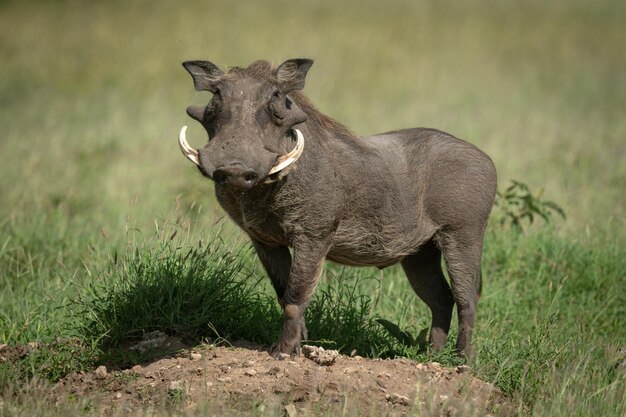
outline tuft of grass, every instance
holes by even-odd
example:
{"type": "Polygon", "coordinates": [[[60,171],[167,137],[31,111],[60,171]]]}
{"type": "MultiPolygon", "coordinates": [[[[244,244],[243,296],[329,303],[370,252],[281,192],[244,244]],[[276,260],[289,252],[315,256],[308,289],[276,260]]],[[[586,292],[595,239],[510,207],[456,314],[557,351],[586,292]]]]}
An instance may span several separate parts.
{"type": "Polygon", "coordinates": [[[141,339],[144,334],[157,330],[190,342],[196,342],[206,338],[222,338],[230,340],[245,338],[254,342],[265,343],[276,334],[280,316],[278,305],[266,294],[255,290],[259,283],[245,267],[245,259],[248,255],[244,250],[228,251],[218,238],[208,245],[181,246],[168,242],[160,242],[153,247],[136,248],[121,257],[114,256],[106,269],[97,272],[96,278],[76,302],[79,307],[77,313],[85,318],[80,326],[79,333],[89,340],[98,340],[104,348],[115,348],[141,339]]]}
{"type": "Polygon", "coordinates": [[[58,340],[51,343],[14,346],[2,354],[8,356],[0,362],[0,394],[11,386],[24,384],[33,379],[46,380],[52,382],[56,382],[70,373],[88,370],[96,363],[98,356],[98,349],[93,345],[87,344],[80,340],[74,338],[70,339],[58,340]]]}

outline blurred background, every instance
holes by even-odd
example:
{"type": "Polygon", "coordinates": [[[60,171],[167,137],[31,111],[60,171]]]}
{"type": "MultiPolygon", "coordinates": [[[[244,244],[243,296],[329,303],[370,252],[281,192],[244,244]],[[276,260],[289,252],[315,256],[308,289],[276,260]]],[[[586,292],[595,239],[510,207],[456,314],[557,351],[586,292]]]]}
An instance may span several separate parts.
{"type": "MultiPolygon", "coordinates": [[[[197,335],[212,337],[219,318],[266,334],[241,333],[266,345],[277,339],[281,316],[266,277],[243,237],[214,200],[213,187],[180,153],[177,142],[179,127],[188,124],[190,144],[203,147],[207,133],[184,113],[187,105],[207,103],[211,94],[197,92],[181,63],[186,60],[207,59],[226,69],[265,59],[277,65],[292,57],[314,58],[304,92],[320,109],[362,135],[409,127],[434,127],[471,142],[491,156],[497,167],[501,192],[515,179],[529,185],[528,204],[551,199],[563,208],[568,218],[515,229],[493,220],[487,232],[483,262],[484,288],[474,338],[477,354],[472,371],[520,401],[520,414],[588,416],[623,415],[626,405],[625,348],[626,144],[626,2],[614,0],[474,0],[164,1],[0,0],[0,345],[52,341],[78,335],[90,347],[64,356],[52,353],[53,371],[30,358],[19,366],[0,361],[0,388],[39,374],[54,381],[70,372],[92,368],[103,360],[82,360],[80,352],[93,352],[107,336],[121,342],[157,327],[172,334],[193,322],[197,335]],[[245,318],[231,316],[232,302],[213,290],[232,288],[210,278],[211,268],[221,271],[228,280],[248,279],[234,309],[245,318]],[[181,248],[210,240],[220,249],[207,258],[201,251],[189,258],[181,248]],[[197,316],[219,298],[222,315],[197,316]],[[199,300],[196,307],[178,308],[189,300],[182,293],[199,300]],[[200,269],[187,274],[190,261],[200,269]],[[265,299],[259,314],[253,307],[265,299]]],[[[376,316],[413,335],[426,334],[431,319],[428,309],[416,299],[399,266],[384,270],[328,267],[308,316],[310,333],[350,350],[350,334],[372,351],[383,333],[376,316]],[[352,317],[373,332],[373,340],[345,317],[352,317]]],[[[456,364],[451,342],[442,357],[419,351],[413,342],[397,352],[418,360],[456,364]]],[[[493,216],[505,213],[499,205],[493,216]]],[[[226,326],[221,334],[235,334],[226,326]]]]}
{"type": "Polygon", "coordinates": [[[180,65],[186,59],[207,59],[223,67],[244,66],[261,57],[277,65],[291,57],[309,57],[315,60],[304,91],[321,110],[363,135],[407,127],[435,127],[474,143],[490,155],[497,166],[501,189],[512,179],[524,181],[535,191],[560,204],[567,213],[566,231],[601,230],[616,233],[623,228],[626,209],[626,59],[626,3],[611,0],[503,1],[224,1],[4,1],[0,2],[0,196],[0,224],[25,225],[55,219],[55,228],[68,228],[74,233],[93,235],[100,231],[121,229],[130,214],[142,226],[174,208],[177,196],[181,206],[202,206],[206,216],[199,227],[212,224],[223,212],[213,203],[213,189],[180,154],[175,138],[181,125],[190,124],[189,142],[201,147],[207,134],[184,113],[188,105],[208,102],[210,94],[195,92],[190,78],[180,65]]]}

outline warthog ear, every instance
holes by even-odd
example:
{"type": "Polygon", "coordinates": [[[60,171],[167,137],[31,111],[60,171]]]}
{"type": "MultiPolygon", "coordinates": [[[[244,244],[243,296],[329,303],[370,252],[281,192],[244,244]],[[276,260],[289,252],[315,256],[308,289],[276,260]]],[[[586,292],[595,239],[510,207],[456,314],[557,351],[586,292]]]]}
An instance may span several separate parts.
{"type": "Polygon", "coordinates": [[[195,89],[198,91],[209,91],[213,93],[217,90],[215,86],[220,79],[223,73],[216,65],[208,61],[185,61],[182,65],[191,75],[193,80],[195,89]]]}
{"type": "Polygon", "coordinates": [[[308,71],[313,64],[313,60],[307,59],[290,59],[281,64],[276,70],[276,77],[282,91],[286,93],[293,90],[300,90],[304,88],[306,75],[308,71]]]}

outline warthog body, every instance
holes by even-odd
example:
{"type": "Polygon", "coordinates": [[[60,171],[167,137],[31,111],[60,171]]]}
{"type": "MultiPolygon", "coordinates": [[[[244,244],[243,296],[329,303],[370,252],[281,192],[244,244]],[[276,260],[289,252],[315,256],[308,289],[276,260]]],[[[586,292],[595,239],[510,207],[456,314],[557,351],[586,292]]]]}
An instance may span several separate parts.
{"type": "Polygon", "coordinates": [[[415,292],[429,307],[432,313],[430,343],[435,350],[444,347],[450,326],[454,303],[458,308],[459,332],[456,346],[459,353],[471,356],[471,337],[481,285],[480,267],[484,233],[495,196],[496,174],[492,160],[473,145],[438,130],[420,128],[401,130],[368,137],[355,136],[347,128],[316,110],[300,92],[312,60],[293,59],[274,69],[266,61],[258,61],[246,68],[234,68],[225,74],[209,61],[188,61],[183,64],[192,76],[196,89],[214,92],[213,98],[206,107],[191,107],[187,109],[189,115],[203,124],[209,134],[209,143],[197,151],[188,146],[181,131],[181,148],[204,175],[214,180],[217,198],[230,217],[248,234],[272,282],[285,315],[281,339],[272,352],[274,356],[299,350],[300,341],[307,338],[304,313],[318,281],[325,258],[347,265],[384,267],[400,262],[415,292]],[[450,286],[441,269],[442,253],[450,279],[450,286]]]}

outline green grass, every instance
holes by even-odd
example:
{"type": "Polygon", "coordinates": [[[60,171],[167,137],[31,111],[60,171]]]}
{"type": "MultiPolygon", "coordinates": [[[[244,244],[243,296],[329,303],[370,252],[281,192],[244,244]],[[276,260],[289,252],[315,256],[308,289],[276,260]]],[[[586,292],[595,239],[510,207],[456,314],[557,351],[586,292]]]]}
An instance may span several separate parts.
{"type": "Polygon", "coordinates": [[[97,277],[96,282],[88,287],[77,303],[77,314],[84,318],[81,333],[89,339],[101,341],[104,346],[118,346],[124,343],[141,340],[143,334],[157,330],[179,337],[184,340],[199,342],[202,338],[211,336],[229,339],[249,337],[251,341],[266,342],[275,336],[280,316],[278,307],[269,302],[266,296],[254,291],[255,278],[243,270],[244,264],[240,258],[245,257],[246,253],[230,253],[221,245],[212,243],[208,246],[179,247],[163,242],[154,247],[138,248],[120,258],[115,257],[110,268],[97,277]],[[260,325],[255,320],[267,321],[275,326],[260,325]]]}
{"type": "Polygon", "coordinates": [[[549,230],[534,236],[518,236],[516,242],[499,234],[493,234],[486,256],[487,283],[491,282],[481,302],[481,322],[477,331],[477,343],[480,347],[477,363],[478,374],[491,380],[508,393],[521,399],[538,415],[587,415],[598,413],[605,415],[622,415],[626,409],[626,374],[619,368],[626,358],[620,351],[626,344],[626,333],[623,328],[626,294],[618,287],[626,275],[626,265],[623,261],[624,252],[615,240],[590,238],[578,240],[558,238],[549,230]]]}
{"type": "MultiPolygon", "coordinates": [[[[412,125],[436,127],[473,142],[493,157],[498,170],[501,190],[514,178],[529,184],[531,193],[557,202],[568,215],[546,227],[540,222],[522,233],[493,223],[487,234],[484,263],[484,294],[479,305],[474,371],[520,401],[522,415],[626,415],[624,369],[626,248],[626,55],[622,51],[626,35],[626,5],[613,1],[421,1],[225,2],[82,2],[71,0],[61,2],[0,1],[0,225],[0,343],[21,344],[36,341],[54,345],[58,354],[33,355],[15,366],[0,363],[0,386],[12,386],[35,375],[54,380],[69,371],[87,368],[103,358],[103,351],[157,327],[193,340],[204,337],[245,337],[267,343],[275,339],[281,320],[267,280],[242,236],[215,203],[211,186],[180,156],[174,139],[181,124],[189,124],[192,144],[205,140],[201,127],[189,122],[184,107],[206,101],[207,95],[196,93],[180,61],[206,58],[222,66],[245,65],[260,57],[278,63],[289,57],[314,57],[305,92],[323,110],[363,135],[412,125]],[[250,316],[267,320],[263,329],[249,327],[250,316]],[[236,306],[241,310],[240,322],[229,321],[236,306]],[[227,290],[219,301],[211,284],[227,290]]],[[[429,312],[415,297],[400,268],[357,269],[328,265],[308,317],[311,339],[329,346],[374,355],[396,354],[455,365],[450,343],[445,352],[436,355],[398,342],[375,319],[387,319],[414,338],[430,325],[429,312]]],[[[27,406],[27,388],[5,407],[27,406]]],[[[39,414],[55,412],[42,407],[39,414]]]]}

